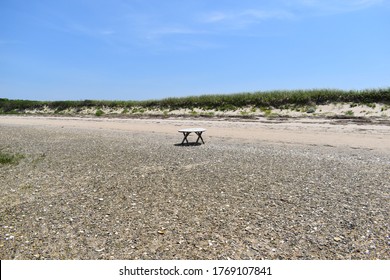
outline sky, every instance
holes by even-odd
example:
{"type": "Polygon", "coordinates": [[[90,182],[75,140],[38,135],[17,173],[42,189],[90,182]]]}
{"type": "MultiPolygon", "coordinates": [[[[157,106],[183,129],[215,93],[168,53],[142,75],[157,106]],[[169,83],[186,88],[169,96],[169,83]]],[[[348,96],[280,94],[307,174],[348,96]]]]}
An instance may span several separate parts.
{"type": "Polygon", "coordinates": [[[244,92],[325,88],[351,90],[390,87],[390,0],[275,0],[271,1],[255,0],[30,0],[0,0],[0,98],[39,100],[143,100],[209,94],[226,94],[244,92]]]}

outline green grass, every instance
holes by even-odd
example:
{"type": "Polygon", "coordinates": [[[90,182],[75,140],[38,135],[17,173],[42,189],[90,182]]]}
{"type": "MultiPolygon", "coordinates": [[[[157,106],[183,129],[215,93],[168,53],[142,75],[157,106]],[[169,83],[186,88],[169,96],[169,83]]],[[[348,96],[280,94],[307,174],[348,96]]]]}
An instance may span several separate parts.
{"type": "Polygon", "coordinates": [[[190,114],[193,116],[197,116],[198,114],[196,111],[192,110],[191,109],[190,114]]]}
{"type": "Polygon", "coordinates": [[[16,164],[20,161],[19,160],[23,158],[25,156],[18,154],[13,154],[7,153],[0,151],[0,164],[16,164]]]}
{"type": "Polygon", "coordinates": [[[97,109],[95,113],[95,115],[99,117],[100,116],[104,115],[104,113],[101,109],[97,109]]]}
{"type": "Polygon", "coordinates": [[[389,109],[390,107],[390,106],[386,105],[381,107],[381,112],[383,112],[389,109]]]}
{"type": "Polygon", "coordinates": [[[46,107],[60,113],[65,110],[72,108],[79,110],[83,108],[120,108],[135,113],[144,110],[165,110],[188,109],[199,108],[205,110],[227,111],[228,110],[234,111],[240,108],[248,107],[261,108],[273,108],[277,109],[288,108],[304,108],[309,106],[315,108],[316,105],[335,103],[352,103],[354,107],[358,104],[365,104],[373,108],[376,103],[390,104],[390,88],[381,88],[379,89],[372,89],[348,91],[333,89],[325,89],[278,91],[212,95],[206,95],[171,98],[167,98],[159,100],[133,101],[81,100],[83,101],[42,101],[20,100],[11,100],[0,97],[0,114],[9,114],[22,113],[27,109],[42,109],[46,107]]]}
{"type": "Polygon", "coordinates": [[[272,109],[268,107],[260,107],[260,109],[264,114],[266,117],[270,115],[272,113],[272,109]]]}

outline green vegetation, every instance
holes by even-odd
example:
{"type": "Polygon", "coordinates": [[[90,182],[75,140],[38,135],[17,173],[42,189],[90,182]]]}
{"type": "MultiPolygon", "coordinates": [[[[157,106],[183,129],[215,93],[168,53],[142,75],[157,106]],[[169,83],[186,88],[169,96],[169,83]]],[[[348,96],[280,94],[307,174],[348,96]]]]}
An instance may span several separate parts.
{"type": "Polygon", "coordinates": [[[99,117],[100,116],[104,115],[104,113],[101,109],[97,109],[95,113],[95,115],[99,117]]]}
{"type": "Polygon", "coordinates": [[[306,113],[315,113],[316,109],[315,107],[309,107],[308,109],[307,107],[306,113]]]}
{"type": "Polygon", "coordinates": [[[15,164],[19,162],[19,160],[23,158],[24,156],[22,155],[16,154],[11,154],[0,151],[0,164],[15,164]]]}
{"type": "Polygon", "coordinates": [[[313,108],[317,105],[333,103],[352,103],[352,108],[358,104],[365,104],[372,107],[377,103],[390,104],[390,88],[383,88],[381,89],[371,89],[356,91],[349,91],[325,89],[283,91],[277,91],[246,93],[242,93],[223,95],[206,95],[175,98],[167,98],[159,100],[133,101],[114,101],[94,100],[72,101],[40,101],[0,99],[0,114],[22,113],[28,109],[39,109],[47,108],[58,113],[71,108],[75,109],[76,112],[86,108],[122,108],[124,112],[141,113],[147,110],[163,110],[190,109],[197,108],[205,110],[210,110],[225,111],[230,110],[234,111],[245,107],[260,108],[263,112],[269,110],[269,108],[281,109],[286,108],[313,108]]]}
{"type": "Polygon", "coordinates": [[[272,112],[272,109],[268,107],[260,107],[260,109],[264,114],[266,117],[270,116],[272,112]]]}

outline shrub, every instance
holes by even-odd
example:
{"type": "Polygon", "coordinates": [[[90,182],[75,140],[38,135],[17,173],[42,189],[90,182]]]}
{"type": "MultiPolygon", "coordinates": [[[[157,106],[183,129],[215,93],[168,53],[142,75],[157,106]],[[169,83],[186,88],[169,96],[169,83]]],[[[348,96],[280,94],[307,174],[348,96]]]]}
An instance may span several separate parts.
{"type": "Polygon", "coordinates": [[[97,109],[99,110],[96,110],[95,115],[99,117],[105,114],[104,113],[101,109],[97,109]]]}

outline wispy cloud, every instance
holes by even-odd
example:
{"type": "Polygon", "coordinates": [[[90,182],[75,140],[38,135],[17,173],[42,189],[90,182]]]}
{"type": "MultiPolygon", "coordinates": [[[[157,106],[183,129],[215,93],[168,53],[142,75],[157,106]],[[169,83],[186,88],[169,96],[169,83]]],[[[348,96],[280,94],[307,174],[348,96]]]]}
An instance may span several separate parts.
{"type": "MultiPolygon", "coordinates": [[[[38,23],[46,28],[80,38],[84,37],[108,45],[114,49],[128,49],[150,47],[151,49],[163,47],[182,46],[187,50],[192,46],[196,48],[215,48],[224,43],[218,43],[215,35],[232,36],[260,36],[259,25],[277,22],[286,22],[311,16],[324,15],[343,12],[349,12],[375,6],[385,2],[384,0],[276,0],[266,4],[262,1],[252,2],[249,6],[246,0],[242,5],[210,5],[199,8],[196,4],[193,9],[189,9],[187,4],[160,4],[159,8],[142,1],[125,1],[117,0],[117,5],[112,5],[108,8],[103,10],[95,9],[96,5],[88,1],[81,5],[86,11],[94,11],[93,17],[84,17],[82,13],[72,13],[51,7],[42,6],[43,16],[36,19],[38,23]]],[[[7,44],[0,40],[0,45],[7,44]]]]}
{"type": "Polygon", "coordinates": [[[105,39],[115,34],[116,32],[114,28],[112,28],[107,24],[98,21],[94,22],[88,22],[82,18],[78,18],[73,16],[68,13],[53,9],[45,8],[47,9],[43,9],[44,16],[39,17],[35,15],[30,17],[31,22],[41,28],[54,31],[73,35],[78,35],[98,39],[105,39]]]}
{"type": "Polygon", "coordinates": [[[200,29],[181,27],[171,27],[167,26],[165,27],[160,27],[153,29],[149,31],[149,35],[158,36],[181,35],[186,35],[203,34],[208,33],[205,31],[200,29]]]}
{"type": "Polygon", "coordinates": [[[384,3],[384,0],[299,0],[295,1],[297,5],[312,9],[314,11],[328,13],[336,13],[351,12],[355,11],[369,8],[384,3]]]}
{"type": "Polygon", "coordinates": [[[138,25],[139,34],[143,34],[143,38],[147,40],[154,46],[163,46],[169,44],[171,48],[182,50],[201,49],[211,49],[222,48],[225,46],[221,43],[216,43],[215,37],[219,35],[236,36],[234,35],[245,36],[254,36],[254,31],[253,27],[263,22],[274,20],[290,20],[295,18],[294,14],[286,10],[243,9],[240,11],[217,11],[211,12],[203,11],[197,11],[189,14],[185,20],[167,23],[161,22],[154,22],[142,25],[138,25]]]}
{"type": "Polygon", "coordinates": [[[115,34],[115,31],[109,28],[90,27],[84,24],[82,24],[75,22],[73,22],[64,27],[64,30],[70,33],[82,35],[94,38],[101,38],[109,36],[115,34]]]}
{"type": "Polygon", "coordinates": [[[240,11],[226,12],[220,11],[207,14],[202,19],[204,23],[224,23],[232,25],[239,27],[243,27],[247,26],[251,24],[257,23],[268,20],[279,20],[292,19],[296,17],[293,13],[286,10],[271,10],[249,9],[246,10],[240,11]]]}

